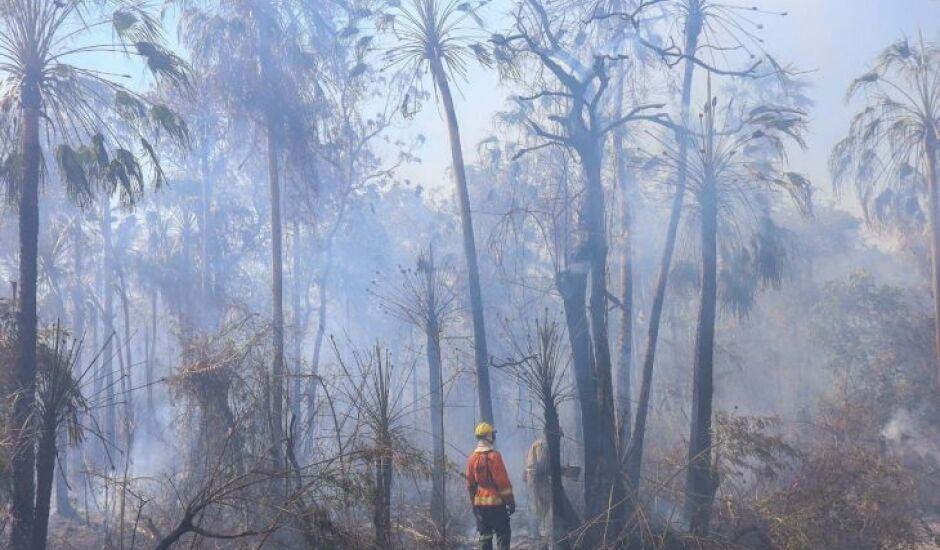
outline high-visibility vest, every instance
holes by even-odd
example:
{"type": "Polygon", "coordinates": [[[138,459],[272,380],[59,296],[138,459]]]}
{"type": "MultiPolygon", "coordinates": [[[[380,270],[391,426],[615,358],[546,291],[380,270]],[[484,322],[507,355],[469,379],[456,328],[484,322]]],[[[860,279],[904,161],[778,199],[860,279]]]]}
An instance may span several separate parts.
{"type": "Polygon", "coordinates": [[[514,498],[511,483],[500,453],[491,447],[485,446],[479,446],[471,455],[468,461],[466,474],[468,491],[472,497],[474,506],[499,506],[514,503],[514,498]]]}

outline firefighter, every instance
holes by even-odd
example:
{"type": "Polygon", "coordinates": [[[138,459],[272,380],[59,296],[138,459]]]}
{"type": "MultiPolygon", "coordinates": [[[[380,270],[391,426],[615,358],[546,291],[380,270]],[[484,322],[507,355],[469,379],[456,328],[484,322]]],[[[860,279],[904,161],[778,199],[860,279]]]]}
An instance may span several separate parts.
{"type": "Polygon", "coordinates": [[[510,517],[515,511],[515,501],[510,480],[500,454],[494,447],[496,432],[488,422],[482,422],[475,428],[475,435],[479,443],[469,458],[466,471],[467,485],[480,535],[480,550],[492,550],[494,533],[496,537],[498,550],[508,550],[510,546],[510,517]]]}

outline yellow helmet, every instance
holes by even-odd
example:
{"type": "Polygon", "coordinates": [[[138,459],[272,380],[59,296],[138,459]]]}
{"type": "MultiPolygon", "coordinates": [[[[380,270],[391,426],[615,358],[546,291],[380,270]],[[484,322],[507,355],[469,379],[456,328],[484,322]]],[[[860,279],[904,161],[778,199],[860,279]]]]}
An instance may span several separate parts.
{"type": "Polygon", "coordinates": [[[495,433],[495,430],[492,425],[486,422],[480,422],[476,427],[474,432],[476,437],[481,438],[488,437],[495,433]]]}

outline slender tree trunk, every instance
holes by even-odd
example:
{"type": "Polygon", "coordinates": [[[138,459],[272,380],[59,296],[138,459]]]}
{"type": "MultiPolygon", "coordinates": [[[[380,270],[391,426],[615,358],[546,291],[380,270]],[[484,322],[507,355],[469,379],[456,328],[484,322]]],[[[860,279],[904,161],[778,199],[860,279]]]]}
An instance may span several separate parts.
{"type": "MultiPolygon", "coordinates": [[[[619,425],[619,435],[620,449],[625,450],[631,438],[632,422],[632,396],[633,314],[633,302],[632,231],[632,217],[630,201],[631,185],[626,164],[623,143],[625,138],[622,126],[614,132],[614,157],[616,178],[620,192],[622,247],[621,251],[620,282],[621,323],[620,327],[617,381],[617,418],[619,425]]],[[[622,101],[618,101],[618,111],[622,111],[622,101]]],[[[622,75],[620,86],[622,90],[622,75]]]]}
{"type": "Polygon", "coordinates": [[[928,205],[929,213],[928,217],[930,234],[932,261],[932,286],[934,302],[935,328],[935,346],[937,366],[936,385],[940,390],[940,218],[940,183],[937,172],[938,155],[940,148],[938,136],[929,136],[927,146],[928,180],[928,205]]]}
{"type": "Polygon", "coordinates": [[[468,189],[458,123],[451,93],[445,71],[439,59],[433,59],[431,68],[444,105],[451,147],[453,168],[458,197],[462,225],[463,241],[468,273],[469,290],[474,336],[474,351],[480,412],[480,420],[492,423],[494,418],[488,365],[489,361],[486,339],[483,305],[477,256],[468,189]]]}
{"type": "Polygon", "coordinates": [[[122,387],[124,391],[124,408],[125,412],[124,419],[125,440],[126,444],[125,452],[129,456],[131,455],[135,421],[135,411],[133,403],[133,378],[132,371],[133,361],[132,357],[129,303],[126,280],[123,265],[119,272],[124,331],[124,343],[126,362],[126,366],[122,375],[122,387]]]}
{"type": "Polygon", "coordinates": [[[103,379],[106,406],[105,411],[104,434],[108,444],[114,444],[116,433],[116,408],[114,392],[114,378],[113,368],[115,331],[114,326],[113,297],[113,259],[110,197],[106,193],[102,195],[101,204],[102,213],[100,222],[103,241],[102,270],[102,289],[104,306],[103,317],[105,332],[104,352],[102,357],[103,379]]]}
{"type": "Polygon", "coordinates": [[[689,463],[686,484],[686,508],[693,533],[702,534],[707,533],[710,517],[710,510],[716,484],[711,462],[712,427],[713,373],[715,330],[717,303],[717,226],[718,206],[714,178],[707,175],[699,197],[701,212],[701,243],[702,265],[701,297],[696,339],[693,375],[692,410],[688,459],[689,463]]]}
{"type": "MultiPolygon", "coordinates": [[[[640,392],[638,398],[634,428],[625,459],[628,485],[635,492],[639,487],[654,367],[659,333],[671,266],[683,208],[688,176],[688,140],[684,130],[688,127],[695,64],[689,59],[685,60],[681,102],[681,114],[682,128],[676,135],[678,146],[677,186],[671,207],[669,221],[654,294],[651,306],[646,348],[643,366],[640,392]]],[[[697,12],[689,13],[685,28],[686,38],[685,50],[691,56],[696,52],[702,25],[701,14],[697,12]]]]}
{"type": "MultiPolygon", "coordinates": [[[[621,453],[625,452],[630,440],[632,427],[633,339],[633,274],[631,241],[632,237],[631,216],[631,186],[624,145],[626,131],[624,125],[620,125],[613,132],[613,151],[614,183],[620,194],[621,223],[620,302],[621,320],[617,361],[616,394],[616,407],[618,427],[618,446],[621,453]]],[[[614,120],[620,120],[624,114],[625,87],[626,71],[622,68],[617,70],[614,94],[615,107],[614,120]]],[[[613,10],[620,13],[623,9],[622,0],[614,0],[613,10]]],[[[623,32],[627,30],[624,26],[616,31],[623,32]]]]}
{"type": "MultiPolygon", "coordinates": [[[[51,504],[51,496],[55,472],[56,454],[56,413],[54,407],[42,415],[37,454],[37,490],[32,548],[36,550],[45,550],[46,544],[51,504]]],[[[58,376],[55,372],[50,372],[50,379],[58,376]]]]}
{"type": "MultiPolygon", "coordinates": [[[[561,439],[562,435],[557,408],[555,404],[549,400],[544,405],[544,419],[545,423],[543,432],[548,450],[550,487],[551,493],[551,515],[553,540],[563,540],[575,529],[579,526],[580,522],[576,512],[569,499],[564,488],[562,477],[561,448],[561,439]]],[[[565,541],[561,545],[564,549],[571,545],[565,541]]]]}
{"type": "Polygon", "coordinates": [[[384,436],[379,443],[380,447],[376,461],[375,469],[376,481],[376,490],[374,514],[374,524],[376,544],[376,548],[392,548],[391,541],[391,487],[393,471],[391,452],[391,442],[384,436]]]}
{"type": "MultiPolygon", "coordinates": [[[[76,222],[72,232],[73,242],[73,282],[71,291],[72,311],[72,320],[74,331],[74,336],[78,343],[76,350],[75,364],[77,371],[72,374],[77,377],[83,373],[86,366],[84,360],[86,347],[90,343],[86,337],[86,314],[84,290],[81,278],[84,271],[84,249],[83,236],[80,223],[76,222]]],[[[59,476],[56,481],[56,510],[57,514],[67,517],[77,518],[77,514],[69,499],[69,475],[73,477],[70,483],[78,483],[82,454],[80,448],[73,448],[65,455],[66,460],[60,463],[59,476]]],[[[81,422],[87,422],[87,418],[83,412],[81,422]]]]}
{"type": "Polygon", "coordinates": [[[300,252],[301,242],[299,222],[295,219],[292,224],[291,263],[291,304],[292,326],[292,350],[293,374],[290,391],[289,399],[291,406],[291,414],[295,420],[293,425],[299,427],[300,423],[302,402],[301,397],[301,387],[302,341],[305,330],[303,319],[305,314],[301,310],[301,256],[300,252]]]}
{"type": "Polygon", "coordinates": [[[147,405],[148,413],[147,418],[152,428],[156,426],[156,414],[153,389],[155,381],[155,367],[156,357],[155,352],[157,348],[157,290],[152,288],[150,299],[150,313],[151,319],[150,334],[150,338],[147,356],[147,405]]]}
{"type": "Polygon", "coordinates": [[[429,373],[430,414],[433,454],[432,492],[431,507],[434,521],[439,533],[443,534],[446,523],[445,470],[444,411],[442,367],[440,341],[440,328],[434,301],[434,291],[432,285],[433,275],[428,273],[428,297],[431,298],[428,305],[427,350],[429,373]]]}
{"type": "MultiPolygon", "coordinates": [[[[90,322],[92,329],[92,346],[93,354],[99,355],[98,359],[95,363],[93,370],[93,394],[96,398],[101,396],[103,389],[103,382],[104,378],[102,360],[99,353],[102,349],[102,329],[100,321],[99,307],[91,307],[89,312],[90,316],[90,322]]],[[[102,425],[101,411],[92,410],[88,413],[93,416],[98,425],[102,425]]]]}
{"type": "Polygon", "coordinates": [[[272,455],[276,469],[282,469],[284,465],[283,455],[284,429],[283,409],[284,371],[284,340],[282,230],[280,186],[278,172],[278,154],[273,120],[269,120],[267,131],[268,180],[271,206],[272,255],[273,343],[274,353],[271,384],[272,390],[272,455]]]}
{"type": "Polygon", "coordinates": [[[70,457],[76,453],[68,452],[66,436],[60,435],[58,438],[58,443],[57,448],[63,450],[56,454],[57,475],[55,475],[55,502],[57,515],[62,517],[77,518],[76,512],[69,499],[69,492],[68,479],[70,467],[70,457]]]}
{"type": "Polygon", "coordinates": [[[212,263],[210,256],[211,228],[211,184],[208,165],[208,153],[204,148],[200,157],[201,184],[200,219],[200,257],[201,261],[200,280],[201,326],[203,328],[210,326],[210,320],[214,313],[210,286],[212,279],[211,275],[212,263]]]}
{"type": "Polygon", "coordinates": [[[16,313],[17,332],[12,391],[14,395],[11,424],[14,446],[11,463],[13,481],[10,510],[11,522],[10,549],[15,550],[28,550],[32,543],[35,490],[35,441],[30,419],[34,411],[36,380],[38,251],[40,160],[39,124],[41,101],[35,75],[28,71],[22,90],[23,114],[23,163],[19,202],[19,237],[20,257],[17,306],[16,313]]]}
{"type": "Polygon", "coordinates": [[[307,391],[307,413],[308,417],[307,434],[307,452],[311,451],[314,447],[315,420],[317,403],[317,393],[319,382],[319,366],[321,358],[323,342],[326,330],[327,314],[327,286],[331,274],[333,260],[332,241],[327,248],[327,253],[318,287],[318,305],[317,310],[318,322],[311,365],[311,375],[307,391]]]}
{"type": "Polygon", "coordinates": [[[590,337],[589,324],[586,313],[587,269],[583,264],[576,264],[573,269],[556,274],[556,285],[562,297],[575,377],[575,382],[580,410],[584,457],[584,495],[586,507],[589,512],[597,509],[599,500],[606,504],[606,497],[597,493],[598,482],[603,477],[601,472],[603,447],[600,426],[600,416],[596,399],[596,382],[594,376],[594,356],[590,337]]]}

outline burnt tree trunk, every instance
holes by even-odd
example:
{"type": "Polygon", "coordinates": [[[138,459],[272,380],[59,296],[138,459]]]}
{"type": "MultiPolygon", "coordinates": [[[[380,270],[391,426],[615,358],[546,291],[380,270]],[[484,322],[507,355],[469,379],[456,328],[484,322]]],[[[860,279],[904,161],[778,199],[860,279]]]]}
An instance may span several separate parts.
{"type": "Polygon", "coordinates": [[[11,459],[12,491],[10,507],[11,525],[11,550],[28,550],[32,543],[35,490],[35,442],[30,420],[34,410],[36,381],[37,325],[38,321],[37,304],[39,210],[40,158],[39,124],[41,105],[37,76],[28,71],[22,88],[23,116],[23,162],[19,196],[19,240],[20,256],[16,321],[17,330],[12,391],[13,397],[11,423],[14,445],[11,459]]]}
{"type": "Polygon", "coordinates": [[[432,58],[431,70],[438,87],[445,111],[451,148],[453,168],[460,210],[464,250],[467,264],[469,293],[474,333],[474,351],[480,411],[480,419],[490,423],[494,421],[490,380],[488,368],[489,362],[487,348],[483,305],[477,256],[468,189],[458,123],[448,80],[440,59],[432,58]]]}
{"type": "MultiPolygon", "coordinates": [[[[562,435],[557,408],[555,403],[549,401],[544,407],[544,434],[548,450],[549,460],[549,477],[551,493],[552,527],[553,540],[563,540],[580,525],[580,521],[575,510],[570,501],[564,488],[562,478],[561,447],[561,439],[562,435]]],[[[563,547],[568,547],[567,542],[562,542],[563,547]]]]}
{"type": "Polygon", "coordinates": [[[433,290],[431,286],[431,274],[428,274],[428,292],[431,299],[428,305],[427,350],[429,373],[430,415],[433,453],[432,490],[431,509],[434,521],[439,533],[443,534],[446,523],[446,510],[445,487],[446,480],[445,463],[444,418],[444,406],[443,383],[440,338],[440,324],[437,316],[433,290]]]}
{"type": "Polygon", "coordinates": [[[392,548],[391,541],[391,489],[393,470],[391,451],[391,442],[385,438],[381,438],[375,464],[375,479],[376,489],[373,517],[375,532],[376,548],[392,548]]]}
{"type": "Polygon", "coordinates": [[[601,477],[601,456],[603,447],[598,427],[600,421],[596,398],[596,384],[594,376],[594,356],[586,312],[587,268],[584,264],[575,264],[572,269],[556,274],[556,285],[562,297],[580,410],[584,465],[584,496],[588,511],[595,510],[593,503],[600,497],[594,492],[601,477]]]}
{"type": "Polygon", "coordinates": [[[600,140],[592,140],[579,152],[586,179],[584,221],[586,223],[591,285],[589,309],[595,362],[595,399],[597,404],[598,422],[592,429],[599,433],[600,452],[597,484],[591,491],[592,499],[587,508],[591,514],[604,513],[614,524],[614,528],[607,531],[614,533],[624,511],[624,493],[619,467],[616,439],[617,428],[612,379],[612,362],[609,340],[607,311],[608,307],[607,268],[608,253],[606,233],[606,212],[604,192],[601,177],[601,158],[602,146],[600,140]]]}
{"type": "Polygon", "coordinates": [[[711,505],[716,488],[715,476],[711,465],[712,427],[713,372],[716,313],[717,309],[717,227],[718,205],[714,176],[705,175],[703,188],[698,192],[701,212],[701,241],[702,271],[700,305],[696,336],[693,376],[692,407],[689,450],[688,454],[689,466],[686,482],[686,509],[692,532],[703,535],[708,529],[711,505]]]}
{"type": "MultiPolygon", "coordinates": [[[[666,237],[650,311],[647,341],[633,433],[626,453],[625,464],[628,485],[632,491],[638,490],[640,479],[654,367],[660,328],[670,272],[683,208],[688,176],[688,140],[685,131],[689,123],[689,114],[695,64],[690,58],[685,59],[681,101],[681,128],[676,134],[678,145],[677,187],[672,202],[666,237]]],[[[694,55],[698,47],[698,42],[702,27],[702,14],[698,10],[688,14],[685,29],[685,50],[688,55],[694,55]]]]}
{"type": "MultiPolygon", "coordinates": [[[[57,450],[56,443],[57,428],[55,403],[49,403],[41,418],[38,446],[36,458],[37,476],[37,487],[32,548],[36,550],[42,550],[46,549],[46,544],[51,506],[51,496],[55,472],[55,467],[57,450]]],[[[47,383],[54,387],[58,374],[55,370],[58,365],[50,365],[50,379],[47,383]]],[[[55,387],[49,391],[56,392],[55,387]]],[[[51,360],[58,360],[57,356],[51,360]]]]}

